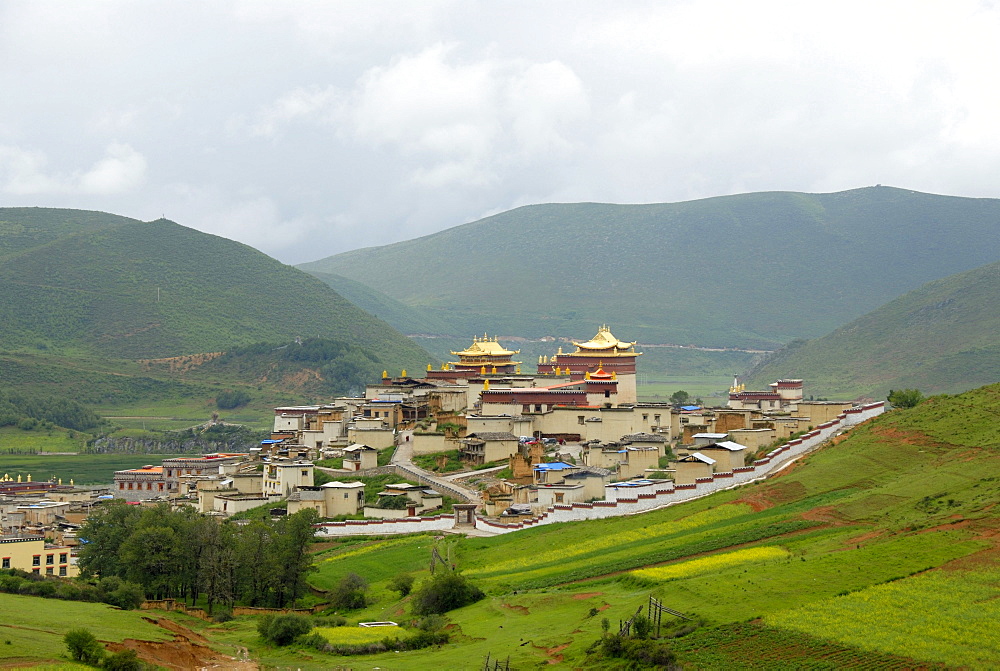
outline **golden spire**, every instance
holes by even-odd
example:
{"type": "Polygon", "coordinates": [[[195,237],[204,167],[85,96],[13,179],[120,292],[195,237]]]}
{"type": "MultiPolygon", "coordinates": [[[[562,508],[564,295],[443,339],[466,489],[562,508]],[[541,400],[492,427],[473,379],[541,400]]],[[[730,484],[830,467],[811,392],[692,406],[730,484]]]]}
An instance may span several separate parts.
{"type": "Polygon", "coordinates": [[[401,376],[403,378],[407,377],[407,373],[406,369],[402,369],[401,376]]]}
{"type": "Polygon", "coordinates": [[[480,371],[481,375],[485,375],[486,373],[486,366],[484,365],[482,366],[480,371]]]}
{"type": "Polygon", "coordinates": [[[389,376],[387,370],[383,370],[382,375],[382,379],[384,380],[389,378],[389,376]]]}
{"type": "Polygon", "coordinates": [[[516,365],[516,374],[519,375],[521,374],[521,368],[519,364],[517,367],[516,365]]]}
{"type": "Polygon", "coordinates": [[[429,362],[426,367],[426,369],[429,373],[432,370],[432,366],[429,362]]]}
{"type": "Polygon", "coordinates": [[[487,378],[484,382],[483,391],[488,391],[490,387],[489,386],[489,381],[487,378]]]}
{"type": "Polygon", "coordinates": [[[497,375],[497,368],[494,364],[494,366],[492,366],[492,370],[491,373],[495,375],[496,373],[497,375]]]}

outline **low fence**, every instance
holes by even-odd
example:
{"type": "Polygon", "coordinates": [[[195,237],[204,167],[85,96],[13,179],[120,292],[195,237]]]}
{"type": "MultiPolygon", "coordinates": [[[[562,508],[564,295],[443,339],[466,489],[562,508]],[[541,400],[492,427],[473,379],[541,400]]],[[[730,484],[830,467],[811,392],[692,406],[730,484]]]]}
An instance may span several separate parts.
{"type": "Polygon", "coordinates": [[[381,520],[348,520],[340,522],[326,522],[315,525],[317,536],[374,535],[412,533],[426,531],[439,531],[452,529],[455,525],[454,516],[449,514],[424,517],[410,517],[381,520]]]}
{"type": "MultiPolygon", "coordinates": [[[[146,600],[139,607],[143,610],[163,610],[173,612],[179,612],[206,620],[211,622],[212,618],[202,607],[190,607],[183,601],[178,601],[174,599],[164,599],[162,600],[146,600]]],[[[319,604],[311,608],[271,608],[240,606],[234,606],[231,613],[235,616],[244,615],[264,615],[271,614],[276,615],[299,614],[308,615],[318,612],[327,607],[327,604],[319,604]]]]}

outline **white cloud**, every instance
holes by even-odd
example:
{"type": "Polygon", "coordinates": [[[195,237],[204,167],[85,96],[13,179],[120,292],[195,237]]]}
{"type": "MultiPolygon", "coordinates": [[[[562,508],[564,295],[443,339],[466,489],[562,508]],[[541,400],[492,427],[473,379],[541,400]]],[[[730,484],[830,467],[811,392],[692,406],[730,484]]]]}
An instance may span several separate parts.
{"type": "Polygon", "coordinates": [[[838,190],[879,182],[958,195],[999,196],[994,176],[1000,168],[1000,90],[995,83],[1000,54],[1000,7],[971,0],[936,3],[844,1],[836,5],[779,0],[696,0],[607,2],[491,3],[484,0],[277,3],[260,0],[181,4],[151,0],[141,6],[117,0],[91,5],[57,2],[0,4],[0,91],[31,91],[31,95],[0,95],[0,191],[6,204],[87,206],[151,219],[163,212],[180,223],[239,239],[290,261],[304,261],[363,245],[380,244],[430,232],[525,203],[564,200],[631,202],[673,201],[750,190],[838,190]]]}
{"type": "Polygon", "coordinates": [[[27,150],[12,146],[0,146],[0,177],[3,181],[0,189],[7,193],[17,195],[74,194],[115,195],[130,191],[141,185],[145,178],[147,163],[144,157],[126,144],[113,142],[105,149],[105,156],[97,161],[87,171],[68,174],[52,174],[47,171],[48,158],[40,150],[27,150]]]}

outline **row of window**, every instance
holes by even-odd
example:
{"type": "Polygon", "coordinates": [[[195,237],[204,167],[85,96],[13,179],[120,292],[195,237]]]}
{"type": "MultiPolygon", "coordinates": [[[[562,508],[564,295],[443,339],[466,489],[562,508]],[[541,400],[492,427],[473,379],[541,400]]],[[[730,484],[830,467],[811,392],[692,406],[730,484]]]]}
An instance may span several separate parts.
{"type": "MultiPolygon", "coordinates": [[[[46,554],[46,565],[54,565],[55,554],[46,554]]],[[[59,564],[65,564],[68,560],[68,553],[59,553],[59,564]]],[[[33,555],[32,566],[39,566],[41,562],[41,555],[33,555]]],[[[10,568],[9,563],[11,558],[3,558],[3,568],[10,568]]]]}
{"type": "MultiPolygon", "coordinates": [[[[125,483],[120,481],[119,486],[120,491],[125,489],[132,490],[134,489],[139,490],[143,490],[143,483],[135,483],[136,485],[134,488],[132,482],[125,483]]],[[[145,490],[149,491],[153,489],[153,482],[145,482],[145,490]]],[[[159,491],[163,491],[165,486],[163,482],[156,482],[158,492],[159,491]]]]}

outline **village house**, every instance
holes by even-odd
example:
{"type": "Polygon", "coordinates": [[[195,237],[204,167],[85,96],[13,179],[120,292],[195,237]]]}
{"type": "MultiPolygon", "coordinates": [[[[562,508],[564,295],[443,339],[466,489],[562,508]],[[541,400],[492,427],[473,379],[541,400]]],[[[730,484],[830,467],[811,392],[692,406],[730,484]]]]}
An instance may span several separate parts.
{"type": "Polygon", "coordinates": [[[722,441],[698,447],[698,451],[702,454],[715,460],[713,467],[713,472],[730,472],[735,468],[739,468],[745,466],[745,461],[747,453],[746,446],[730,441],[722,441]]]}
{"type": "Polygon", "coordinates": [[[78,576],[78,569],[69,547],[47,544],[42,536],[13,535],[0,537],[0,569],[16,569],[37,574],[70,578],[78,576]]]}
{"type": "Polygon", "coordinates": [[[343,450],[343,468],[352,471],[358,471],[377,468],[378,450],[370,446],[362,444],[353,444],[343,450]]]}
{"type": "Polygon", "coordinates": [[[396,519],[406,517],[412,517],[424,512],[439,508],[443,505],[443,498],[441,494],[425,486],[405,483],[385,485],[384,491],[378,493],[379,501],[375,506],[364,506],[364,514],[365,518],[388,519],[396,519]]]}
{"type": "Polygon", "coordinates": [[[334,481],[318,486],[302,486],[288,497],[287,514],[293,514],[303,509],[310,508],[316,510],[320,517],[329,518],[345,515],[355,515],[364,508],[365,498],[364,490],[365,486],[363,482],[344,482],[334,481]]]}
{"type": "Polygon", "coordinates": [[[693,452],[670,463],[670,468],[674,473],[673,481],[677,484],[694,484],[697,478],[711,477],[715,463],[715,460],[698,452],[693,452]]]}
{"type": "Polygon", "coordinates": [[[509,459],[512,454],[518,451],[518,437],[509,432],[482,432],[469,433],[466,438],[457,441],[461,444],[460,451],[462,460],[472,465],[480,465],[509,459]]]}

